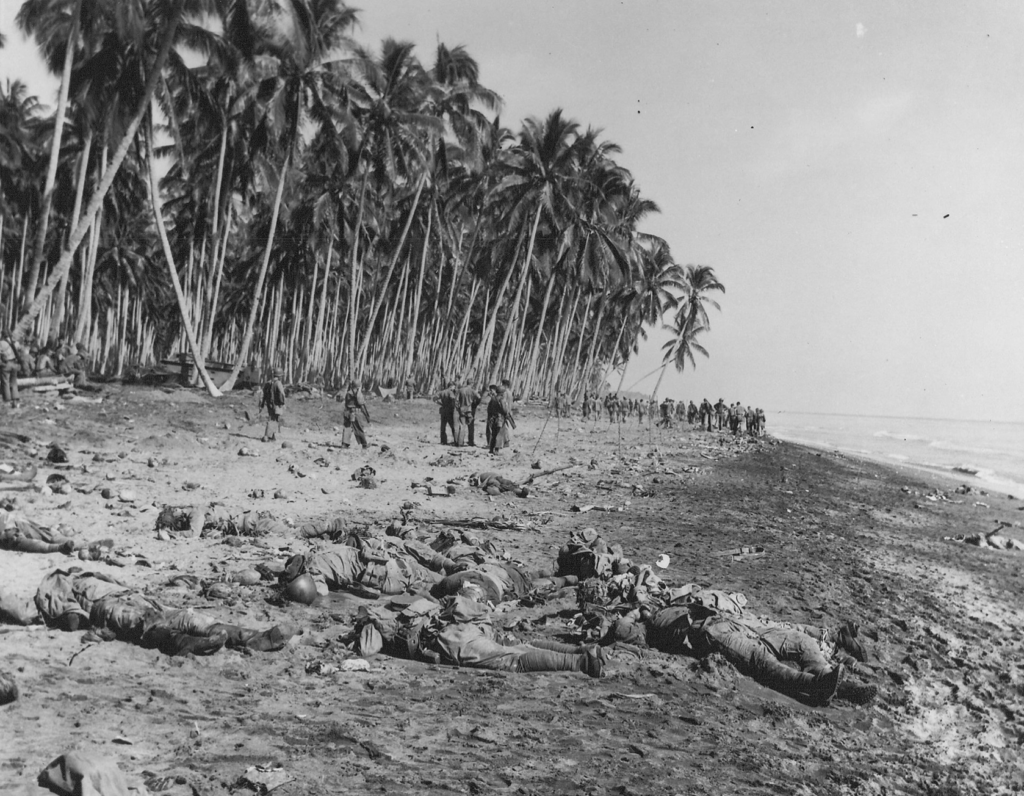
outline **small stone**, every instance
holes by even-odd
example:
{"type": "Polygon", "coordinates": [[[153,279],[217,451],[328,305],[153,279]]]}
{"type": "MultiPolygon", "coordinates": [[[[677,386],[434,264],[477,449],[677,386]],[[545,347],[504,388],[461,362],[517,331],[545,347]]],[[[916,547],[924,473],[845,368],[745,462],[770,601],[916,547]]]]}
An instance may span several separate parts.
{"type": "Polygon", "coordinates": [[[111,499],[114,495],[113,490],[108,487],[106,487],[101,490],[101,496],[105,499],[111,499]]]}
{"type": "Polygon", "coordinates": [[[273,498],[278,499],[285,499],[287,496],[284,491],[279,489],[280,490],[275,490],[274,495],[273,493],[273,498]]]}
{"type": "Polygon", "coordinates": [[[147,466],[150,468],[155,468],[157,465],[157,461],[154,457],[150,457],[147,462],[147,466]]]}
{"type": "Polygon", "coordinates": [[[121,491],[118,495],[118,499],[122,502],[126,502],[128,503],[137,501],[137,495],[134,490],[129,489],[121,490],[121,491]]]}
{"type": "Polygon", "coordinates": [[[260,582],[261,576],[259,572],[253,569],[249,569],[234,573],[231,577],[232,581],[244,586],[249,586],[254,585],[260,582]]]}

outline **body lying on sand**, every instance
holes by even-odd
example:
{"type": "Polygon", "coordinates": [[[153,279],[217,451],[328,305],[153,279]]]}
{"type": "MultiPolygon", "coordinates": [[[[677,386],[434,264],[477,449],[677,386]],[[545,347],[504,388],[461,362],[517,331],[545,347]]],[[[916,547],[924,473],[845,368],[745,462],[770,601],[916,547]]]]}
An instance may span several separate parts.
{"type": "MultiPolygon", "coordinates": [[[[610,546],[589,528],[563,546],[554,570],[532,572],[492,545],[482,545],[476,537],[445,531],[431,535],[391,522],[385,532],[347,534],[342,541],[305,555],[293,555],[282,567],[270,561],[265,571],[278,575],[285,597],[309,606],[332,591],[347,590],[367,598],[406,594],[421,596],[421,600],[389,617],[384,608],[366,613],[355,628],[363,655],[383,650],[415,659],[516,672],[573,671],[600,678],[605,660],[600,646],[535,640],[524,644],[503,639],[493,628],[491,608],[509,601],[543,599],[541,595],[576,585],[587,577],[580,599],[585,619],[600,605],[594,594],[617,592],[608,602],[619,617],[597,641],[602,644],[621,642],[701,657],[716,651],[759,682],[813,705],[828,705],[836,694],[862,704],[875,696],[874,686],[843,687],[846,671],[867,660],[852,623],[834,629],[784,623],[749,614],[743,596],[688,586],[675,590],[648,567],[634,567],[618,546],[610,546]],[[376,631],[367,642],[368,624],[376,631]]],[[[267,652],[281,648],[300,631],[286,626],[260,631],[222,623],[185,609],[168,607],[112,577],[71,567],[46,576],[35,594],[34,608],[15,604],[0,592],[0,617],[23,625],[40,621],[63,630],[93,629],[115,639],[168,653],[206,655],[227,646],[267,652]]],[[[299,533],[305,538],[343,535],[345,524],[337,520],[304,525],[299,533]]],[[[7,522],[13,525],[17,515],[7,514],[7,522]]],[[[18,527],[31,527],[23,518],[18,527]]]]}

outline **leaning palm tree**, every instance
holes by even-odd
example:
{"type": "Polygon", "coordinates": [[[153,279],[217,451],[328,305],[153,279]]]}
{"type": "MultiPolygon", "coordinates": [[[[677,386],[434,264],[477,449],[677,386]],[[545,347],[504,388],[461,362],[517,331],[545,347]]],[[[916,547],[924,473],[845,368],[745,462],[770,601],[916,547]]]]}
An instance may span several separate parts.
{"type": "Polygon", "coordinates": [[[67,25],[55,34],[55,38],[63,41],[64,51],[59,61],[54,54],[54,41],[42,42],[49,55],[49,68],[56,73],[59,62],[61,78],[48,166],[37,227],[35,249],[31,263],[26,291],[27,301],[31,301],[36,289],[40,268],[46,251],[46,239],[60,154],[63,127],[65,121],[72,67],[78,40],[82,0],[54,3],[47,0],[28,0],[19,11],[16,21],[25,33],[33,33],[41,40],[43,26],[49,21],[52,34],[54,18],[67,14],[67,25]]]}
{"type": "Polygon", "coordinates": [[[664,327],[674,335],[663,347],[665,354],[660,375],[651,397],[656,401],[659,387],[669,364],[674,364],[677,370],[682,372],[688,361],[693,368],[695,364],[694,353],[698,353],[705,357],[709,357],[707,350],[695,339],[709,329],[709,320],[705,304],[709,304],[720,310],[720,305],[707,295],[712,291],[725,292],[725,288],[715,275],[712,267],[700,265],[686,265],[687,289],[672,324],[664,327]]]}
{"type": "MultiPolygon", "coordinates": [[[[78,223],[69,236],[65,249],[42,288],[32,297],[16,327],[15,334],[22,335],[27,332],[38,314],[46,304],[54,289],[71,266],[76,252],[99,213],[105,198],[133,144],[140,126],[145,119],[168,57],[176,39],[179,27],[185,15],[196,16],[206,13],[220,11],[220,6],[236,6],[226,0],[169,0],[147,7],[154,14],[146,16],[140,8],[137,16],[123,10],[118,18],[146,19],[151,25],[148,32],[156,33],[159,42],[155,54],[146,73],[146,79],[134,111],[103,175],[78,223]]],[[[144,40],[147,30],[136,34],[139,41],[144,40]]]]}

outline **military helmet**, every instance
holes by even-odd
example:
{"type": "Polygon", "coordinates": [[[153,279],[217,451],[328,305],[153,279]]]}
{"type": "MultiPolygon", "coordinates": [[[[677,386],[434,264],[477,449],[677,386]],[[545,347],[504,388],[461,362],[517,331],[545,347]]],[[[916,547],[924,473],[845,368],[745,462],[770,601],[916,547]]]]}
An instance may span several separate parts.
{"type": "Polygon", "coordinates": [[[285,589],[285,594],[290,600],[307,605],[311,605],[317,599],[317,592],[315,583],[312,577],[308,573],[304,573],[289,581],[285,589]]]}

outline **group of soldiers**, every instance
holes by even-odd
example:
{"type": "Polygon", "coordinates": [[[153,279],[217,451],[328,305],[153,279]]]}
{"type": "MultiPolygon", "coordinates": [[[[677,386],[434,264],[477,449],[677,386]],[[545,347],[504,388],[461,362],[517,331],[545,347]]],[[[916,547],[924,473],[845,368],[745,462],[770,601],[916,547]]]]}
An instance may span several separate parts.
{"type": "Polygon", "coordinates": [[[64,376],[71,380],[76,387],[85,386],[88,351],[83,342],[73,346],[70,342],[22,343],[6,328],[0,333],[0,392],[3,402],[15,410],[19,405],[18,378],[64,376]]]}
{"type": "MultiPolygon", "coordinates": [[[[607,393],[602,400],[595,395],[585,393],[582,400],[582,416],[584,420],[600,420],[604,413],[610,424],[625,423],[632,417],[636,417],[638,424],[642,425],[647,417],[653,418],[658,416],[658,427],[671,428],[675,422],[694,425],[699,423],[701,430],[712,431],[729,430],[735,437],[742,432],[752,436],[763,436],[765,432],[765,411],[760,408],[744,407],[738,402],[728,406],[721,398],[714,406],[705,398],[698,407],[693,401],[678,400],[666,397],[659,405],[655,399],[620,397],[615,393],[607,393]]],[[[560,415],[569,415],[573,406],[564,396],[558,396],[553,405],[560,415]]]]}
{"type": "MultiPolygon", "coordinates": [[[[464,446],[475,447],[475,423],[476,413],[484,396],[465,380],[452,379],[434,398],[439,407],[440,423],[440,441],[442,445],[464,446]],[[452,437],[449,443],[449,431],[452,437]]],[[[514,415],[512,387],[509,379],[505,379],[499,384],[490,384],[487,390],[486,446],[491,454],[509,445],[512,431],[516,426],[514,415]]]]}

